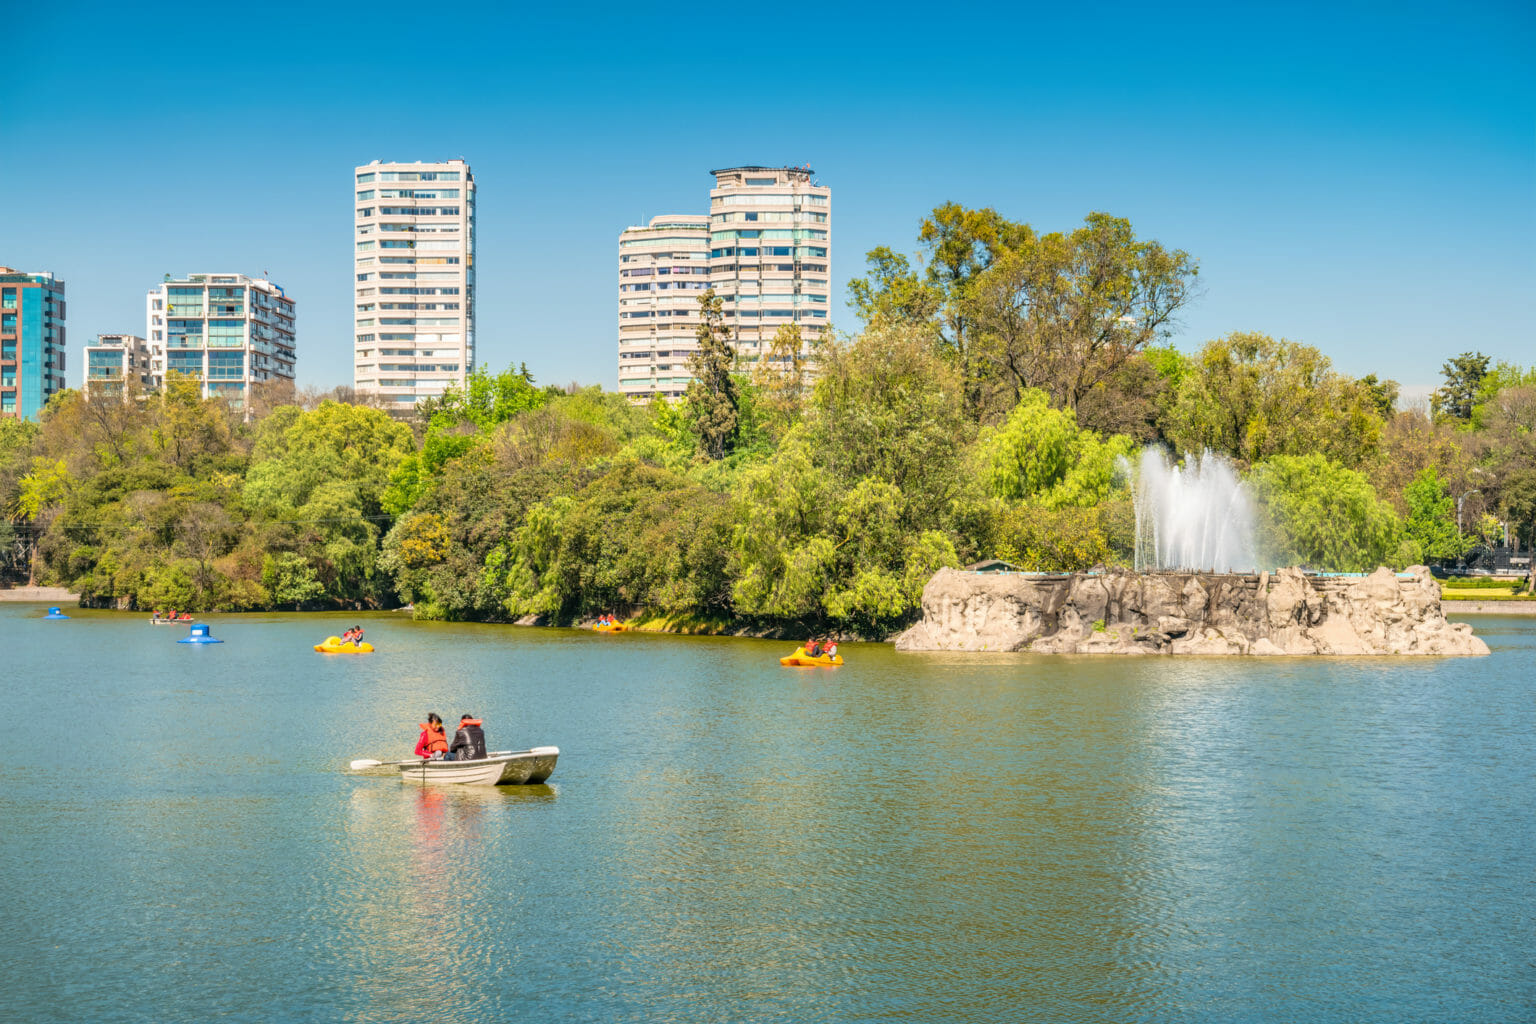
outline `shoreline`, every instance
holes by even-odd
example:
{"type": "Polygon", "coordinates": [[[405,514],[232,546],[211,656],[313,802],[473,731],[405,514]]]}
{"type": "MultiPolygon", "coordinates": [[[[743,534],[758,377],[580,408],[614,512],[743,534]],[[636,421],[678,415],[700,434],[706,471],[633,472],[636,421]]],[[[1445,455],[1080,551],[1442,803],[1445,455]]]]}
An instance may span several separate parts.
{"type": "Polygon", "coordinates": [[[54,603],[73,602],[78,604],[81,595],[73,593],[62,587],[19,587],[15,588],[0,590],[0,602],[33,603],[54,603]]]}

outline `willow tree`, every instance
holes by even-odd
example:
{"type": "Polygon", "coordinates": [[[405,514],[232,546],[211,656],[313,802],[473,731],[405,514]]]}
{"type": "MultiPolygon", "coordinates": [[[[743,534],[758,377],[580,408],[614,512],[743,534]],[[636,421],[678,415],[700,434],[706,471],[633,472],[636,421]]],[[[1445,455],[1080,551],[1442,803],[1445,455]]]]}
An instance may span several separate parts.
{"type": "Polygon", "coordinates": [[[735,354],[730,341],[730,328],[725,325],[721,299],[710,288],[700,298],[700,321],[696,331],[698,349],[689,358],[689,371],[692,377],[686,393],[687,408],[705,454],[714,461],[724,458],[734,447],[738,432],[740,402],[737,384],[733,376],[735,354]]]}
{"type": "Polygon", "coordinates": [[[1314,347],[1253,332],[1236,332],[1206,343],[1192,359],[1169,403],[1162,423],[1167,439],[1179,450],[1197,452],[1206,447],[1251,465],[1274,455],[1322,454],[1352,468],[1360,467],[1378,450],[1383,430],[1376,388],[1335,372],[1329,359],[1314,347]]]}
{"type": "Polygon", "coordinates": [[[809,388],[809,358],[799,324],[788,324],[778,327],[767,351],[758,361],[753,372],[752,381],[764,411],[768,416],[770,434],[780,439],[800,416],[804,399],[809,388]]]}

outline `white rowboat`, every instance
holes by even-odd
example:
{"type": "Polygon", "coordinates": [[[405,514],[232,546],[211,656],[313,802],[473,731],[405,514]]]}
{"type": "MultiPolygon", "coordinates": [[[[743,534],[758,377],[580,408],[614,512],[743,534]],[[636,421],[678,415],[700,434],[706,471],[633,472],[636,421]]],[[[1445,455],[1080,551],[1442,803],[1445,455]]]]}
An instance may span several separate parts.
{"type": "Polygon", "coordinates": [[[560,748],[553,746],[542,746],[523,751],[494,751],[483,759],[467,761],[445,761],[441,760],[415,761],[400,765],[401,780],[425,785],[466,784],[494,785],[543,783],[553,773],[560,748]]]}

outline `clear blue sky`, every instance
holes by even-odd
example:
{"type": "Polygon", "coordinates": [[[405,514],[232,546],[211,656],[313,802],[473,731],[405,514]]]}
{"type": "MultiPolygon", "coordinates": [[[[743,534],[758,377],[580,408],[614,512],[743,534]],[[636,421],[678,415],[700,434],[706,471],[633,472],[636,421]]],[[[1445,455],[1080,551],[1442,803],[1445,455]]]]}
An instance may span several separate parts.
{"type": "Polygon", "coordinates": [[[944,200],[989,207],[1044,230],[1073,228],[1092,209],[1129,217],[1136,231],[1199,257],[1202,291],[1175,340],[1184,349],[1239,328],[1316,344],[1346,373],[1392,376],[1412,392],[1433,386],[1445,358],[1470,348],[1527,365],[1536,361],[1536,10],[1528,3],[1223,6],[973,6],[682,5],[326,5],[104,6],[65,3],[8,6],[7,60],[0,63],[0,264],[54,272],[68,282],[71,382],[82,378],[81,345],[100,331],[143,332],[143,295],[168,272],[267,272],[299,302],[299,383],[325,387],[351,381],[352,167],[373,159],[469,159],[478,181],[478,361],[498,368],[525,360],[540,382],[615,384],[617,233],[658,213],[706,212],[710,168],[742,163],[809,164],[832,190],[834,323],[853,330],[844,287],[879,243],[912,253],[920,217],[944,200]]]}

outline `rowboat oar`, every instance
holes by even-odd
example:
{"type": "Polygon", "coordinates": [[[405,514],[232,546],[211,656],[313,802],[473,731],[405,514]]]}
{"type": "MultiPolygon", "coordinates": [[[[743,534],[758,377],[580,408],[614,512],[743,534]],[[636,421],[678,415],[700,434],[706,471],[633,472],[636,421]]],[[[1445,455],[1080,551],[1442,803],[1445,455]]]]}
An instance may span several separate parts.
{"type": "Polygon", "coordinates": [[[359,770],[389,765],[424,763],[426,759],[414,758],[412,759],[386,762],[373,759],[359,759],[351,761],[349,765],[350,770],[359,770]]]}

